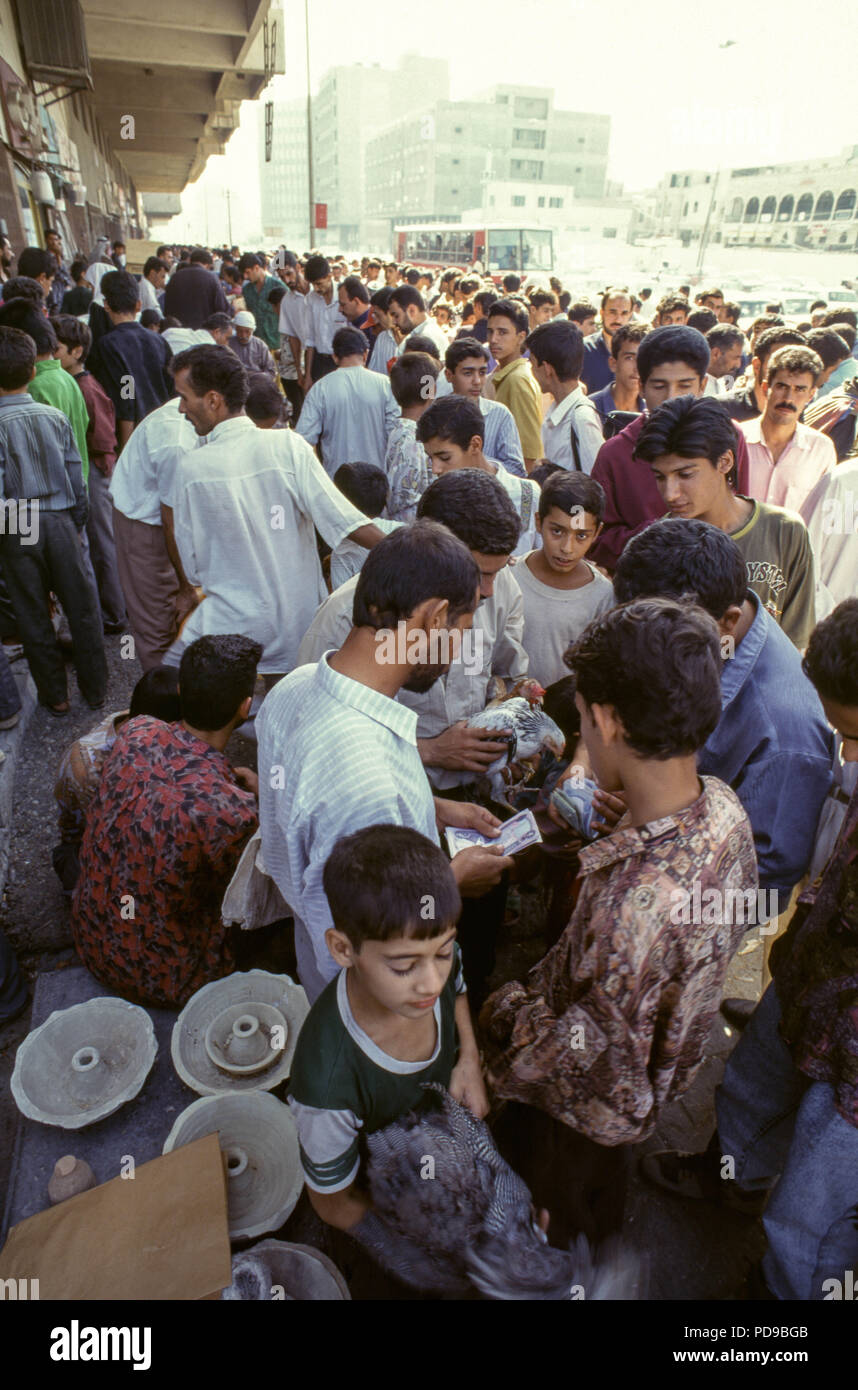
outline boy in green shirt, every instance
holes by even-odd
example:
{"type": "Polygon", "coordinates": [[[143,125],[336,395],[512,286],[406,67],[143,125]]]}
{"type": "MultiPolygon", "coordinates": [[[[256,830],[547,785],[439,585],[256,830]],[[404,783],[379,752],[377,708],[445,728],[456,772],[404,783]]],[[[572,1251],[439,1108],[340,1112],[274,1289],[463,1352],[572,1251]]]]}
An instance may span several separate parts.
{"type": "Polygon", "coordinates": [[[649,465],[670,516],[703,520],[726,532],[738,545],[746,564],[748,585],[798,649],[805,649],[815,623],[815,580],[813,555],[806,525],[798,515],[772,504],[755,501],[733,491],[730,480],[735,468],[735,429],[722,403],[714,398],[685,396],[665,402],[648,418],[638,438],[634,457],[649,465]]]}
{"type": "Polygon", "coordinates": [[[72,377],[63,370],[61,362],[54,356],[58,349],[58,341],[52,325],[31,302],[20,299],[11,301],[4,309],[2,320],[4,324],[21,329],[32,338],[36,347],[36,374],[28,388],[28,393],[33,400],[60,410],[69,420],[81,460],[84,485],[88,480],[88,466],[87,431],[89,423],[87,408],[80,389],[72,377]]]}
{"type": "Polygon", "coordinates": [[[421,1101],[423,1084],[437,1081],[481,1119],[489,1109],[455,939],[461,900],[449,863],[439,848],[412,828],[390,825],[369,826],[339,840],[325,865],[323,882],[335,926],[326,932],[327,947],[341,969],[313,1005],[300,1033],[292,1066],[289,1101],[298,1128],[302,1163],[311,1206],[326,1223],[346,1231],[390,1268],[409,1255],[407,1244],[374,1211],[360,1175],[364,1137],[388,1125],[421,1101]]]}

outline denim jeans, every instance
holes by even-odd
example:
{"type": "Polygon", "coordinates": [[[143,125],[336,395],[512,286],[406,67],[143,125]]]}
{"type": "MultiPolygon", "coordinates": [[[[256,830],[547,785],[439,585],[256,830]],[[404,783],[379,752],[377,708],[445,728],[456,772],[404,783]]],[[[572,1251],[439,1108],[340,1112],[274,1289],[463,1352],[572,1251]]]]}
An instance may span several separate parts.
{"type": "Polygon", "coordinates": [[[734,1157],[736,1182],[747,1191],[774,1187],[762,1221],[769,1242],[762,1269],[768,1286],[778,1299],[789,1301],[817,1301],[825,1298],[824,1281],[834,1278],[844,1283],[847,1270],[858,1271],[858,1129],[846,1121],[835,1108],[833,1086],[811,1080],[797,1069],[779,1033],[780,1008],[774,985],[770,985],[727,1065],[723,1082],[715,1096],[721,1154],[734,1157]]]}

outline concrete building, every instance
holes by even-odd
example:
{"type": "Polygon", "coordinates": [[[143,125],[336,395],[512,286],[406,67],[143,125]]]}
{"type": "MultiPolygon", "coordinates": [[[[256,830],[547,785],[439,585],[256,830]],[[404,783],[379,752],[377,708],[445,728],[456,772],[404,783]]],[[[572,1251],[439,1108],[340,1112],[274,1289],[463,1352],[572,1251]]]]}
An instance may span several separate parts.
{"type": "Polygon", "coordinates": [[[858,145],[846,147],[839,156],[722,171],[683,171],[665,175],[657,191],[657,224],[659,233],[680,238],[687,246],[701,238],[711,205],[710,242],[730,246],[785,247],[794,246],[845,251],[858,250],[858,145]]]}
{"type": "MultiPolygon", "coordinates": [[[[558,110],[554,105],[552,88],[499,85],[471,100],[456,102],[440,99],[405,119],[391,122],[367,144],[365,174],[367,205],[390,225],[459,217],[469,209],[483,206],[484,185],[518,185],[519,190],[507,196],[527,198],[533,189],[551,188],[547,198],[600,198],[604,195],[610,132],[610,116],[558,110]]],[[[506,221],[520,205],[513,204],[502,210],[506,221]]]]}
{"type": "Polygon", "coordinates": [[[0,221],[16,252],[28,245],[43,245],[45,226],[57,226],[68,254],[91,249],[100,234],[115,239],[143,237],[147,228],[142,193],[178,193],[201,173],[210,154],[220,153],[237,123],[240,100],[257,96],[273,72],[270,22],[277,13],[269,0],[208,0],[204,8],[186,0],[125,0],[120,10],[108,0],[0,0],[0,221]]]}
{"type": "MultiPolygon", "coordinates": [[[[312,102],[313,178],[313,201],[327,206],[327,229],[313,236],[316,244],[351,251],[365,245],[365,220],[374,210],[365,200],[364,157],[367,141],[384,125],[449,94],[448,62],[408,53],[394,69],[356,64],[331,68],[324,76],[312,102]]],[[[260,177],[263,225],[266,236],[293,241],[303,250],[309,245],[306,120],[306,101],[274,101],[269,157],[266,161],[264,120],[260,130],[260,177]],[[303,161],[303,179],[298,166],[303,161]]]]}

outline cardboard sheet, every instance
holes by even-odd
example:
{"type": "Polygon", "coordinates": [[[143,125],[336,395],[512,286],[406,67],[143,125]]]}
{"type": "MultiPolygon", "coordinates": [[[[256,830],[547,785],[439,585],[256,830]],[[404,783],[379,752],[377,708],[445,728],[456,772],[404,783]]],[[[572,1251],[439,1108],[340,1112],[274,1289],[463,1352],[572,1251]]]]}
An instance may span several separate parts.
{"type": "Polygon", "coordinates": [[[38,1279],[40,1300],[195,1300],[214,1295],[231,1282],[225,1170],[217,1134],[210,1134],[136,1168],[134,1177],[119,1177],[28,1218],[13,1228],[0,1255],[0,1279],[38,1279]]]}

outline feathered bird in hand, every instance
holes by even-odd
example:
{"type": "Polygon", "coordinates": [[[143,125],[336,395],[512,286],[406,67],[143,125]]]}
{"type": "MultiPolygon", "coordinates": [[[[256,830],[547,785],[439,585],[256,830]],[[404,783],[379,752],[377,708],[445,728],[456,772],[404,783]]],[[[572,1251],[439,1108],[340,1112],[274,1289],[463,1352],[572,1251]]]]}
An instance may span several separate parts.
{"type": "Polygon", "coordinates": [[[551,1247],[535,1222],[532,1198],[527,1186],[499,1154],[487,1125],[453,1099],[440,1084],[424,1085],[424,1097],[413,1111],[367,1138],[367,1177],[374,1207],[392,1233],[391,1253],[402,1240],[407,1252],[406,1259],[393,1257],[388,1266],[397,1276],[426,1291],[464,1293],[473,1287],[490,1298],[510,1300],[627,1299],[642,1297],[640,1258],[616,1240],[605,1244],[596,1258],[583,1234],[568,1252],[551,1247]]]}
{"type": "MultiPolygon", "coordinates": [[[[539,702],[544,692],[535,682],[522,682],[512,690],[522,689],[521,695],[510,692],[466,720],[469,727],[498,730],[498,742],[507,742],[507,751],[486,769],[485,773],[491,798],[500,804],[512,805],[512,796],[534,773],[544,752],[549,751],[559,758],[563,756],[565,739],[559,727],[544,711],[539,702]]],[[[463,780],[470,780],[473,774],[463,774],[463,780]]]]}

